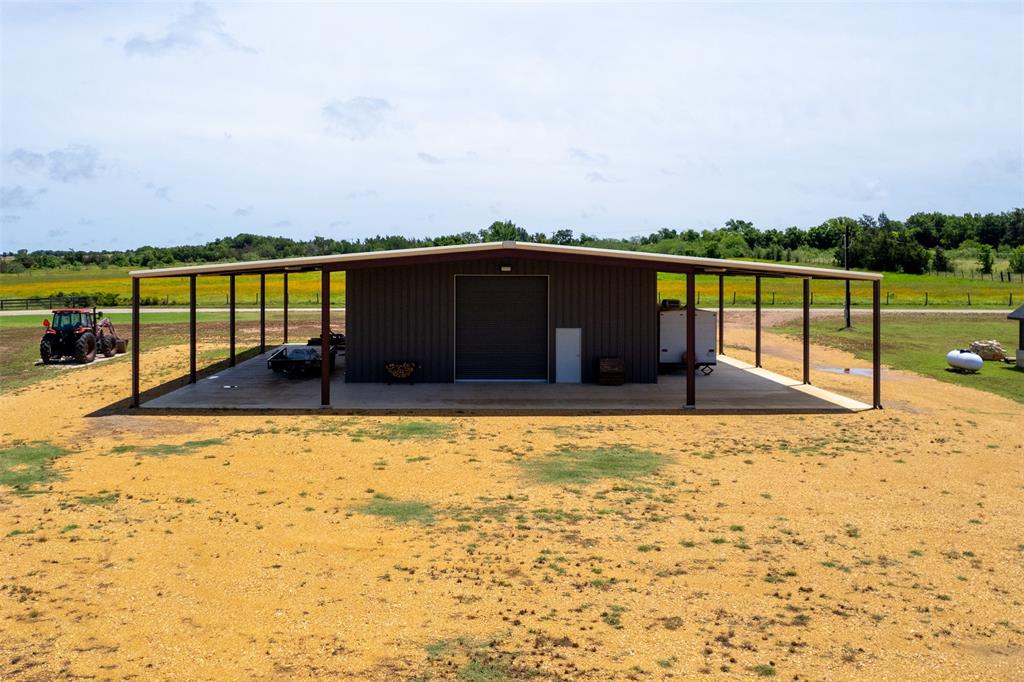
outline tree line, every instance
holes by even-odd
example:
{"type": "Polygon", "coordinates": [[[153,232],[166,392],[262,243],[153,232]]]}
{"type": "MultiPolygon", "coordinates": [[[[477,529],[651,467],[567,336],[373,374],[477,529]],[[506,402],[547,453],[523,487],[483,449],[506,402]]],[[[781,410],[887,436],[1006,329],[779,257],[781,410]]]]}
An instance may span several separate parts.
{"type": "Polygon", "coordinates": [[[719,228],[699,231],[664,228],[648,235],[624,239],[609,239],[563,229],[550,233],[531,233],[510,220],[495,222],[485,229],[425,238],[414,238],[392,235],[353,240],[318,237],[306,241],[244,233],[202,244],[165,247],[146,246],[120,251],[40,250],[1,254],[0,272],[17,273],[25,270],[84,266],[149,268],[169,265],[310,256],[510,240],[721,258],[747,258],[787,262],[816,262],[843,265],[846,240],[850,267],[917,274],[929,271],[948,271],[952,268],[951,251],[976,257],[980,271],[990,273],[996,256],[1008,258],[1012,272],[1024,272],[1024,209],[1018,208],[999,213],[971,214],[916,213],[901,222],[886,215],[832,218],[810,228],[759,229],[749,221],[732,219],[719,228]]]}

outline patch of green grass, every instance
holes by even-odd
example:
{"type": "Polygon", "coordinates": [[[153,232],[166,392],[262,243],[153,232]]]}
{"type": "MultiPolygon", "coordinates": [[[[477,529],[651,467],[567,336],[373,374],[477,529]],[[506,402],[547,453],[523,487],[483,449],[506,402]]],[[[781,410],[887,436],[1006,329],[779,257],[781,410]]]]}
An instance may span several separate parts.
{"type": "Polygon", "coordinates": [[[621,629],[621,615],[626,611],[625,607],[617,605],[610,605],[606,611],[601,614],[602,621],[614,628],[621,629]]]}
{"type": "Polygon", "coordinates": [[[508,666],[500,663],[471,659],[458,671],[458,680],[465,682],[504,682],[511,679],[508,666]]]}
{"type": "Polygon", "coordinates": [[[100,494],[89,496],[79,496],[77,499],[80,503],[88,505],[107,506],[116,503],[119,498],[119,493],[113,492],[100,491],[100,494]]]}
{"type": "Polygon", "coordinates": [[[615,446],[590,449],[577,449],[563,448],[538,459],[524,460],[520,463],[531,477],[543,483],[585,485],[601,479],[634,479],[656,473],[669,459],[661,454],[625,446],[615,446]]]}
{"type": "Polygon", "coordinates": [[[29,493],[34,486],[41,485],[57,478],[58,474],[52,468],[52,461],[68,453],[64,449],[44,441],[35,441],[0,450],[0,485],[10,486],[18,493],[29,493]]]}
{"type": "Polygon", "coordinates": [[[371,429],[359,429],[352,434],[353,438],[367,438],[390,441],[419,440],[436,440],[446,438],[453,430],[453,424],[437,421],[414,420],[401,420],[379,424],[371,429]]]}
{"type": "MultiPolygon", "coordinates": [[[[882,360],[885,365],[915,372],[943,381],[990,392],[1024,403],[1024,372],[1006,363],[986,362],[982,370],[975,374],[964,374],[950,371],[945,359],[946,352],[954,348],[964,348],[976,339],[996,339],[1011,353],[1016,347],[1017,326],[1001,316],[965,314],[905,314],[883,315],[881,323],[882,360]]],[[[812,320],[811,332],[814,342],[838,348],[854,354],[860,360],[871,361],[871,324],[867,318],[856,318],[853,329],[841,329],[842,324],[837,318],[812,320]]],[[[796,337],[801,336],[802,328],[798,323],[773,328],[781,333],[796,337]]]]}
{"type": "Polygon", "coordinates": [[[35,533],[35,529],[24,530],[20,529],[15,529],[10,531],[7,535],[7,537],[14,537],[22,535],[29,535],[35,533]]]}
{"type": "Polygon", "coordinates": [[[190,441],[180,444],[159,444],[143,447],[135,447],[133,450],[136,454],[148,456],[162,456],[185,455],[207,447],[225,444],[226,440],[222,438],[214,438],[212,439],[190,441]]]}
{"type": "Polygon", "coordinates": [[[540,521],[553,522],[577,522],[583,518],[581,514],[575,513],[560,509],[541,508],[533,511],[533,517],[540,521]]]}
{"type": "Polygon", "coordinates": [[[450,647],[451,643],[449,640],[438,640],[427,645],[424,647],[429,659],[437,658],[447,652],[450,647]]]}
{"type": "Polygon", "coordinates": [[[357,509],[365,514],[386,517],[398,523],[418,522],[422,524],[431,524],[434,520],[434,513],[429,504],[418,501],[406,501],[396,500],[384,494],[378,493],[357,509]]]}
{"type": "Polygon", "coordinates": [[[773,665],[767,664],[760,664],[752,667],[751,669],[755,674],[761,677],[774,677],[776,674],[776,669],[773,665]]]}
{"type": "Polygon", "coordinates": [[[62,528],[60,532],[63,533],[71,532],[80,528],[79,524],[68,524],[62,528]]]}

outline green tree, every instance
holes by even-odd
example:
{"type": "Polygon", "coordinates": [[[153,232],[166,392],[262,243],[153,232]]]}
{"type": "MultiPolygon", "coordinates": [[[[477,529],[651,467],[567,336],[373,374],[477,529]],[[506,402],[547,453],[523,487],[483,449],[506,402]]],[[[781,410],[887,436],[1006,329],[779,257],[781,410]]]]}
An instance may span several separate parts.
{"type": "Polygon", "coordinates": [[[987,244],[983,244],[978,251],[978,261],[982,274],[991,274],[993,269],[994,261],[994,253],[992,247],[987,244]]]}
{"type": "Polygon", "coordinates": [[[937,272],[948,272],[951,268],[951,264],[945,250],[938,246],[934,250],[932,263],[933,269],[937,272]]]}
{"type": "Polygon", "coordinates": [[[526,230],[516,225],[510,219],[503,222],[498,221],[493,223],[489,228],[481,231],[480,235],[482,241],[487,242],[518,241],[530,241],[530,237],[526,230]]]}
{"type": "Polygon", "coordinates": [[[552,244],[565,245],[571,245],[575,243],[575,238],[571,229],[559,229],[552,234],[551,241],[552,244]]]}
{"type": "Polygon", "coordinates": [[[1015,273],[1024,274],[1024,246],[1019,246],[1010,253],[1009,264],[1010,270],[1015,273]]]}

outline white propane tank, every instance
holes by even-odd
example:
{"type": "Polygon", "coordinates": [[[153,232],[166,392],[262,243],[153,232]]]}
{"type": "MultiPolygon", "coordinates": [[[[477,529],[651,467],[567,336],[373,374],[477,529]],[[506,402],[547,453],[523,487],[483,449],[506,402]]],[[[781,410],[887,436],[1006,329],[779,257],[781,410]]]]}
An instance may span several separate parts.
{"type": "Polygon", "coordinates": [[[946,357],[947,363],[954,368],[970,371],[978,371],[983,367],[984,361],[980,356],[963,349],[949,351],[946,357]]]}

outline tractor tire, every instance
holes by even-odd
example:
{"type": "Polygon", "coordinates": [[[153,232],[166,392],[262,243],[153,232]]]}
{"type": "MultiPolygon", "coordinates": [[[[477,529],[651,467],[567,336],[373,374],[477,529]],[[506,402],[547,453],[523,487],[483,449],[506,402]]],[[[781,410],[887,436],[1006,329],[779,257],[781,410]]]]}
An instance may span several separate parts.
{"type": "Polygon", "coordinates": [[[59,355],[55,346],[55,340],[51,334],[43,337],[40,343],[40,358],[44,364],[51,364],[59,359],[59,355]]]}
{"type": "Polygon", "coordinates": [[[91,363],[95,360],[97,343],[95,335],[91,332],[83,332],[75,342],[74,355],[76,362],[83,364],[91,363]]]}
{"type": "Polygon", "coordinates": [[[113,336],[109,335],[101,335],[98,340],[98,352],[107,358],[115,356],[115,340],[113,336]]]}

